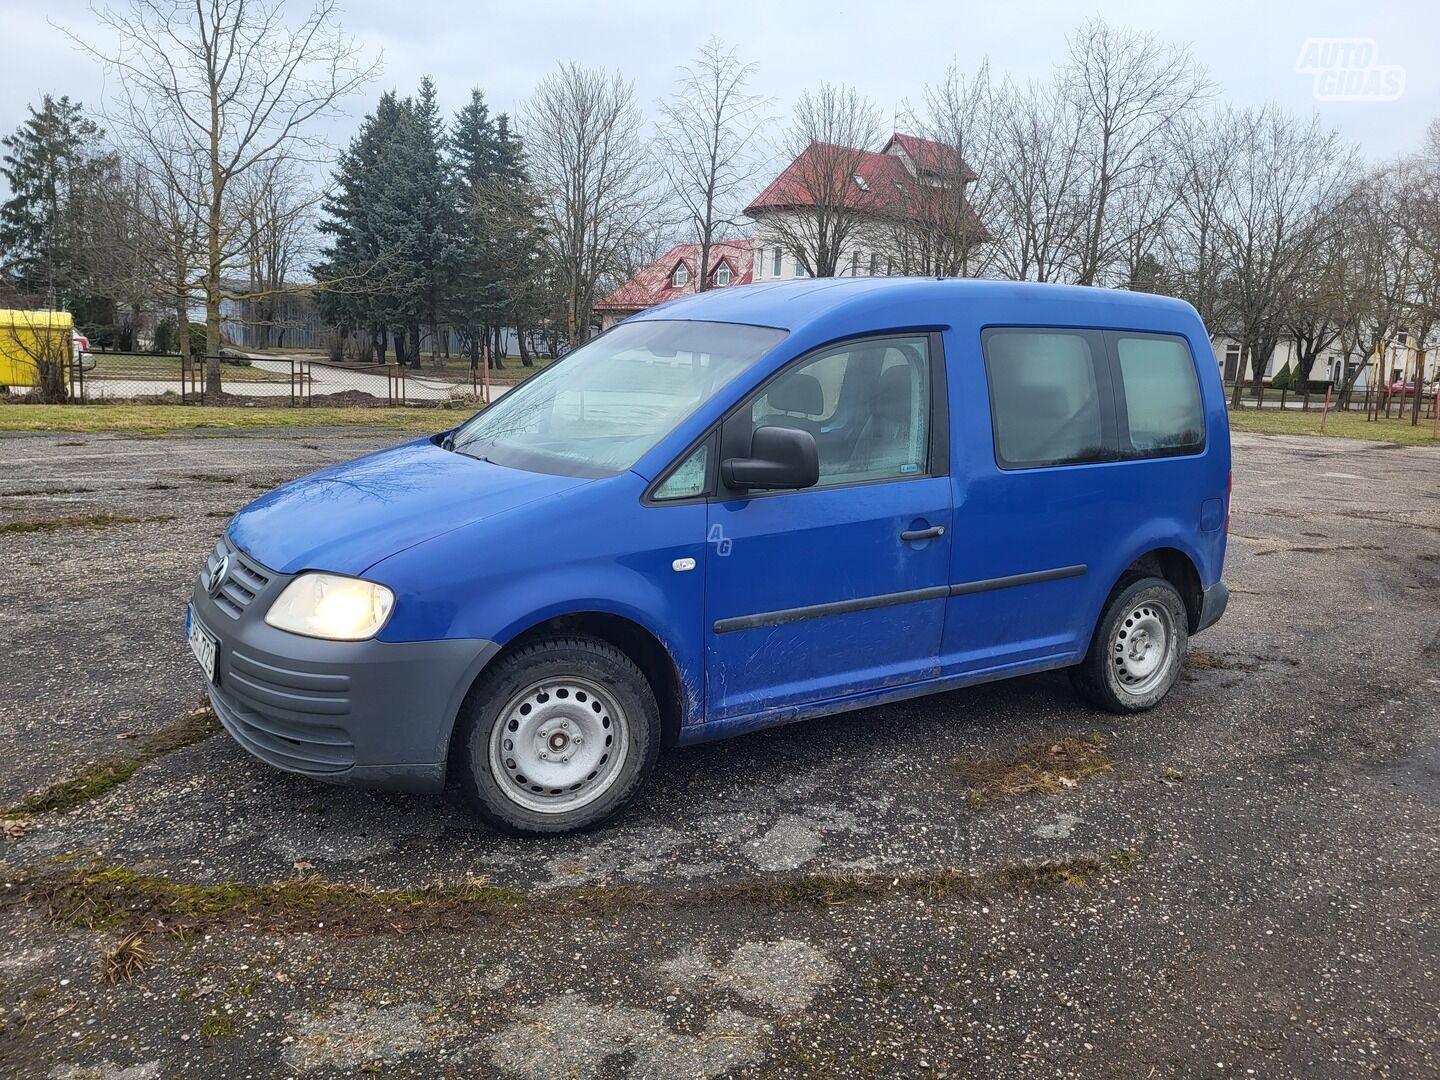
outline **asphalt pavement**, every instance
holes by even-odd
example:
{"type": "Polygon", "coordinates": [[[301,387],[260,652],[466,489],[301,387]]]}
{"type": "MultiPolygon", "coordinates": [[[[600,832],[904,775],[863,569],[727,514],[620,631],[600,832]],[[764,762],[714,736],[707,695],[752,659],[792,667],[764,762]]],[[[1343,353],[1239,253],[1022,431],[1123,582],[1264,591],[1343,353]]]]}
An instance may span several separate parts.
{"type": "MultiPolygon", "coordinates": [[[[1059,673],[997,683],[671,753],[632,809],[606,829],[578,837],[520,841],[487,831],[452,800],[339,790],[281,774],[250,758],[222,734],[154,753],[122,783],[5,826],[0,859],[0,1075],[23,1077],[475,1076],[488,1077],[1420,1077],[1440,1072],[1440,930],[1440,450],[1331,439],[1237,435],[1227,618],[1197,638],[1183,682],[1153,713],[1122,720],[1082,706],[1059,673]],[[1078,740],[1102,747],[1111,768],[1015,792],[977,782],[1017,756],[1078,740]]],[[[232,511],[271,485],[402,437],[281,431],[153,438],[61,435],[0,437],[0,806],[161,740],[201,699],[201,677],[182,640],[183,605],[196,569],[232,511]],[[73,521],[50,532],[6,530],[15,521],[73,521]]]]}

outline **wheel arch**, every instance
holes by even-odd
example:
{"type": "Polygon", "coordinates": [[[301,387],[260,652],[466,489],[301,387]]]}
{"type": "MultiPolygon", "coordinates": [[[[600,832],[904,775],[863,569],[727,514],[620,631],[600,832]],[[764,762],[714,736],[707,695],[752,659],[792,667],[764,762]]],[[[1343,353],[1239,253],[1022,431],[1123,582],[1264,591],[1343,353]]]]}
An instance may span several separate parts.
{"type": "Polygon", "coordinates": [[[542,638],[556,636],[586,636],[607,642],[625,654],[641,671],[654,694],[662,725],[662,747],[674,747],[686,718],[686,694],[680,672],[669,649],[653,631],[634,619],[615,612],[599,610],[581,610],[539,616],[511,631],[501,646],[472,677],[456,716],[452,717],[448,757],[452,762],[459,729],[458,718],[485,671],[511,654],[542,638]]]}
{"type": "Polygon", "coordinates": [[[1204,598],[1203,584],[1196,562],[1193,557],[1177,547],[1163,546],[1150,549],[1130,562],[1116,579],[1101,609],[1102,613],[1110,601],[1129,581],[1137,577],[1160,577],[1175,587],[1185,605],[1187,628],[1190,633],[1196,632],[1200,621],[1204,598]]]}

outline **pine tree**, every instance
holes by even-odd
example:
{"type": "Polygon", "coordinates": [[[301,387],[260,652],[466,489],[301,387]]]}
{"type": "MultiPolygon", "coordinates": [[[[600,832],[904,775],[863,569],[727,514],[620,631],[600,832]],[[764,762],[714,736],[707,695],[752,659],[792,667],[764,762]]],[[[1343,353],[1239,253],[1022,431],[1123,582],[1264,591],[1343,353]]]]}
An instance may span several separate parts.
{"type": "Polygon", "coordinates": [[[5,151],[0,166],[12,194],[0,209],[0,264],[11,284],[25,291],[47,294],[48,303],[62,305],[73,302],[83,285],[83,202],[105,160],[95,149],[103,133],[84,113],[80,104],[62,96],[58,100],[47,94],[15,133],[0,141],[5,151]]]}
{"type": "Polygon", "coordinates": [[[333,237],[323,260],[315,269],[318,278],[326,282],[324,315],[343,329],[368,328],[383,358],[386,332],[394,343],[397,363],[420,366],[421,328],[429,333],[433,351],[439,348],[441,325],[459,262],[459,227],[456,208],[456,182],[447,157],[446,137],[439,114],[433,81],[422,79],[419,98],[398,99],[394,93],[385,94],[341,159],[336,178],[336,193],[326,204],[322,230],[333,237]]]}
{"type": "MultiPolygon", "coordinates": [[[[448,313],[466,346],[472,368],[478,367],[481,349],[496,322],[504,299],[491,244],[488,202],[501,165],[501,147],[482,92],[473,88],[470,100],[453,119],[450,136],[451,158],[457,185],[457,218],[460,226],[457,272],[449,298],[448,313]]],[[[495,365],[504,366],[497,353],[492,349],[495,365]]]]}
{"type": "MultiPolygon", "coordinates": [[[[383,94],[374,112],[364,118],[359,131],[339,160],[332,194],[324,204],[320,230],[332,238],[320,262],[313,269],[319,288],[318,295],[322,316],[343,332],[362,331],[369,334],[379,360],[385,362],[389,329],[396,321],[396,284],[392,279],[392,261],[386,254],[381,205],[387,179],[380,164],[389,159],[402,122],[404,107],[393,91],[383,94]]],[[[404,344],[396,338],[396,362],[404,362],[404,344]]]]}
{"type": "Polygon", "coordinates": [[[541,248],[544,236],[540,215],[540,204],[528,171],[522,142],[510,127],[508,115],[502,114],[497,119],[496,135],[499,151],[491,223],[492,261],[504,295],[502,316],[515,328],[522,365],[533,366],[526,346],[527,332],[543,319],[547,302],[544,281],[541,272],[541,248]]]}

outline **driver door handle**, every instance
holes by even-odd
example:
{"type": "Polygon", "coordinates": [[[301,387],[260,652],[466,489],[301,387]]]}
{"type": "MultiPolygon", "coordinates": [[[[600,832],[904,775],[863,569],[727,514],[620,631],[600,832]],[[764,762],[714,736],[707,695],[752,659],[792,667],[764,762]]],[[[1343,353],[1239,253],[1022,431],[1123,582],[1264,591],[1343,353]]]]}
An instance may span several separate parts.
{"type": "Polygon", "coordinates": [[[899,536],[902,541],[909,542],[922,541],[943,536],[946,529],[942,526],[933,526],[925,529],[903,531],[899,536]]]}

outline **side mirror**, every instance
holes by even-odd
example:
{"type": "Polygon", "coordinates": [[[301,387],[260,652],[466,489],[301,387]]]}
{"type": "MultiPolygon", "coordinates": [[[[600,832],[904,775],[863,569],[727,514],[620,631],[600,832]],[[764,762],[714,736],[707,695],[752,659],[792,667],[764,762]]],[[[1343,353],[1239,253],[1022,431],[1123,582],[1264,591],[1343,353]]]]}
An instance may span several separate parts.
{"type": "Polygon", "coordinates": [[[766,426],[753,431],[750,457],[725,459],[721,464],[721,475],[726,486],[735,489],[797,489],[816,485],[819,477],[818,451],[814,437],[809,432],[791,428],[766,426]]]}

